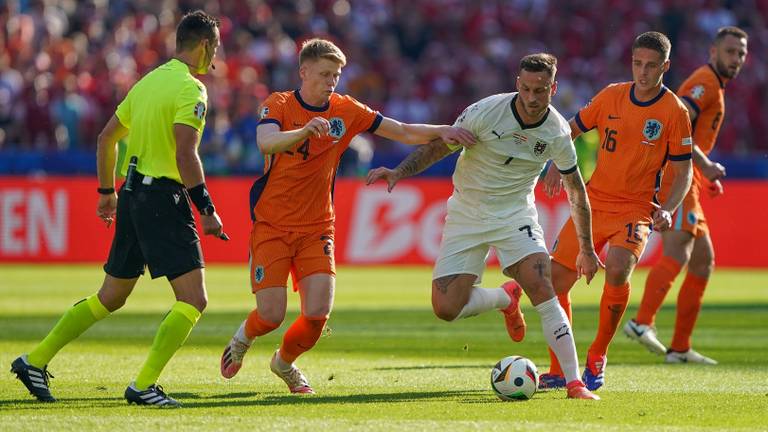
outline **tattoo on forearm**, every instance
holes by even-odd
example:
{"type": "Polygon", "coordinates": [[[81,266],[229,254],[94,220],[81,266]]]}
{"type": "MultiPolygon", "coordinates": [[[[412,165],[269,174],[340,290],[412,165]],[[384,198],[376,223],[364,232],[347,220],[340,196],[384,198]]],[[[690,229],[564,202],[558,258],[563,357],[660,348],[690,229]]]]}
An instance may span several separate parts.
{"type": "Polygon", "coordinates": [[[452,152],[441,140],[434,140],[427,144],[419,146],[412,152],[394,169],[399,172],[402,178],[413,176],[423,171],[452,152]]]}
{"type": "Polygon", "coordinates": [[[443,277],[437,279],[433,282],[435,286],[442,294],[446,294],[450,285],[460,276],[458,275],[451,275],[443,277]]]}
{"type": "Polygon", "coordinates": [[[591,210],[584,185],[577,170],[575,173],[563,176],[564,180],[564,185],[567,191],[573,219],[580,245],[587,245],[592,243],[591,210]]]}
{"type": "Polygon", "coordinates": [[[543,259],[538,259],[536,263],[534,264],[534,268],[536,269],[538,274],[541,279],[545,276],[546,264],[543,259]]]}

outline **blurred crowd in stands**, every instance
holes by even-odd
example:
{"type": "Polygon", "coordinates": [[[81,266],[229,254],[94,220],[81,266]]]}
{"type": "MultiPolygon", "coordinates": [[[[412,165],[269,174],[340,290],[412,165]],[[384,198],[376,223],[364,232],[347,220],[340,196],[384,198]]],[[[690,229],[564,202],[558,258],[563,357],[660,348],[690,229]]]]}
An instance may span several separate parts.
{"type": "MultiPolygon", "coordinates": [[[[250,174],[260,172],[263,162],[255,142],[259,105],[270,92],[298,87],[297,53],[302,41],[317,35],[336,41],[349,58],[338,91],[351,95],[388,116],[407,122],[451,123],[468,103],[494,93],[512,91],[520,56],[537,51],[547,51],[559,57],[558,92],[553,104],[568,118],[606,83],[631,80],[630,47],[634,37],[645,30],[660,30],[672,40],[672,65],[665,82],[674,89],[697,67],[707,61],[710,41],[719,26],[738,25],[750,33],[748,60],[740,76],[726,87],[727,114],[716,149],[718,156],[766,159],[768,141],[763,137],[768,127],[768,0],[473,0],[300,0],[292,1],[258,0],[227,1],[223,0],[0,0],[0,153],[20,158],[38,154],[42,160],[75,161],[67,171],[92,172],[96,136],[132,84],[144,74],[173,55],[175,26],[182,13],[199,8],[220,17],[222,43],[214,71],[202,79],[208,87],[210,106],[201,151],[209,174],[250,174]]],[[[374,148],[374,163],[394,163],[410,150],[404,145],[366,136],[356,143],[357,157],[343,167],[346,175],[363,172],[374,148]]],[[[7,161],[0,164],[0,173],[20,169],[7,161]]]]}

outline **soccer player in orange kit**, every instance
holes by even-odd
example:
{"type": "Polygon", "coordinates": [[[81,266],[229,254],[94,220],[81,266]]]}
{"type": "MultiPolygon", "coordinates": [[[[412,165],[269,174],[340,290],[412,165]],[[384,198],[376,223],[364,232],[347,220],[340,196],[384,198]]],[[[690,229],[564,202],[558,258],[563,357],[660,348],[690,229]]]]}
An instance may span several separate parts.
{"type": "MultiPolygon", "coordinates": [[[[573,138],[596,127],[600,135],[597,164],[587,188],[592,210],[594,249],[600,251],[607,243],[606,279],[601,300],[598,332],[587,353],[586,367],[582,378],[588,389],[595,391],[604,384],[608,347],[620,323],[629,299],[631,274],[646,245],[651,230],[664,231],[671,227],[671,214],[679,206],[691,183],[691,125],[685,105],[662,83],[663,75],[669,68],[671,44],[666,36],[657,32],[646,32],[637,37],[632,46],[632,67],[633,81],[607,85],[570,122],[573,138]],[[665,201],[659,204],[656,195],[662,172],[668,160],[670,166],[668,170],[675,178],[665,201]]],[[[562,229],[553,248],[552,279],[561,304],[570,317],[571,310],[569,292],[577,278],[575,262],[579,250],[573,221],[569,220],[562,229]]],[[[561,367],[550,350],[552,362],[549,373],[542,375],[540,386],[545,389],[564,386],[561,367]]],[[[548,193],[560,180],[558,171],[550,170],[546,179],[548,193]]]]}
{"type": "Polygon", "coordinates": [[[456,145],[473,145],[476,138],[466,130],[444,125],[404,124],[384,116],[352,98],[334,92],[347,59],[342,51],[329,40],[313,39],[304,43],[299,55],[300,90],[272,93],[263,104],[257,134],[258,145],[266,159],[264,174],[253,185],[250,198],[253,223],[250,239],[250,279],[257,306],[242,324],[225,349],[221,359],[221,374],[230,379],[240,370],[245,353],[255,339],[278,328],[284,319],[287,305],[287,279],[290,272],[301,299],[301,314],[285,333],[281,346],[272,357],[269,369],[286,382],[291,393],[314,393],[307,379],[294,364],[296,358],[314,346],[322,332],[332,307],[335,285],[333,185],[341,156],[354,136],[365,131],[390,139],[410,144],[424,144],[439,138],[456,145]]]}
{"type": "MultiPolygon", "coordinates": [[[[714,265],[714,252],[707,224],[699,199],[702,189],[707,186],[711,195],[722,194],[722,186],[718,180],[726,174],[723,166],[710,160],[708,156],[714,146],[725,113],[724,92],[726,83],[738,74],[746,59],[748,35],[738,27],[724,27],[719,29],[710,48],[708,64],[700,67],[684,82],[677,93],[687,106],[693,125],[694,146],[693,150],[694,174],[692,185],[682,204],[673,216],[673,228],[662,233],[663,255],[651,270],[646,281],[645,290],[636,318],[627,322],[624,328],[625,335],[637,341],[656,354],[666,354],[666,363],[685,363],[718,364],[715,360],[702,355],[691,349],[691,336],[701,307],[703,295],[714,265]],[[687,273],[677,298],[677,313],[674,334],[669,350],[658,340],[654,324],[656,315],[674,280],[687,263],[687,273]]],[[[673,175],[666,175],[661,187],[661,198],[668,194],[673,179],[673,175]]]]}

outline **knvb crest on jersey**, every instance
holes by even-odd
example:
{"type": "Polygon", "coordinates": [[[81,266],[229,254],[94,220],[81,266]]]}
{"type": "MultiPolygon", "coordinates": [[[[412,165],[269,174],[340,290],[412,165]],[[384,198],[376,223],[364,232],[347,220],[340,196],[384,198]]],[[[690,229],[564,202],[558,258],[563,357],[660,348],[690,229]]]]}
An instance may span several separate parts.
{"type": "Polygon", "coordinates": [[[258,283],[260,283],[264,278],[265,274],[264,267],[260,265],[255,268],[254,273],[254,280],[258,283]]]}
{"type": "Polygon", "coordinates": [[[346,127],[344,122],[342,118],[336,117],[332,117],[334,118],[329,119],[330,127],[329,135],[334,138],[339,139],[346,133],[346,127]]]}
{"type": "Polygon", "coordinates": [[[533,147],[533,151],[535,155],[539,156],[543,155],[546,150],[547,146],[546,142],[541,140],[537,140],[533,147]]]}
{"type": "Polygon", "coordinates": [[[260,113],[260,115],[261,119],[265,118],[269,113],[269,108],[265,106],[266,107],[263,107],[260,113]]]}
{"type": "Polygon", "coordinates": [[[648,119],[645,123],[643,130],[643,135],[648,141],[652,141],[658,139],[661,135],[663,127],[663,124],[659,121],[655,119],[648,119]]]}

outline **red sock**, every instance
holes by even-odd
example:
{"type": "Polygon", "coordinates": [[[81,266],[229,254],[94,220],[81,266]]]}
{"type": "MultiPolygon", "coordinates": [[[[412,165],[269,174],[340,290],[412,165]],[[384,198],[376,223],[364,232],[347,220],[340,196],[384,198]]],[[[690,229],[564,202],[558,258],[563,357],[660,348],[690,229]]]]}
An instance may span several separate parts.
{"type": "Polygon", "coordinates": [[[664,256],[652,267],[647,278],[641,303],[637,315],[636,321],[638,324],[653,325],[655,321],[655,317],[672,285],[674,280],[680,272],[681,268],[681,264],[676,260],[670,257],[664,256]]]}
{"type": "Polygon", "coordinates": [[[680,290],[677,301],[677,312],[674,336],[670,348],[675,351],[681,352],[688,351],[691,346],[691,336],[702,304],[702,300],[708,279],[697,276],[688,272],[680,290]]]}
{"type": "Polygon", "coordinates": [[[606,282],[601,300],[598,332],[595,339],[589,349],[589,353],[596,355],[603,355],[607,353],[608,346],[616,332],[628,303],[630,292],[630,286],[629,282],[619,286],[615,286],[606,282]]]}
{"type": "MultiPolygon", "coordinates": [[[[570,323],[572,324],[572,311],[569,292],[557,295],[559,302],[561,306],[564,310],[567,317],[570,323]]],[[[564,374],[557,358],[554,352],[549,348],[550,364],[549,374],[555,375],[564,376],[564,374]]]]}
{"type": "Polygon", "coordinates": [[[245,327],[245,335],[250,339],[266,334],[274,330],[280,326],[280,323],[275,323],[264,320],[259,316],[257,309],[254,309],[248,316],[245,327]]]}
{"type": "Polygon", "coordinates": [[[313,347],[321,335],[328,317],[307,317],[301,314],[285,333],[282,344],[280,348],[280,357],[287,363],[293,363],[296,358],[313,347]]]}

